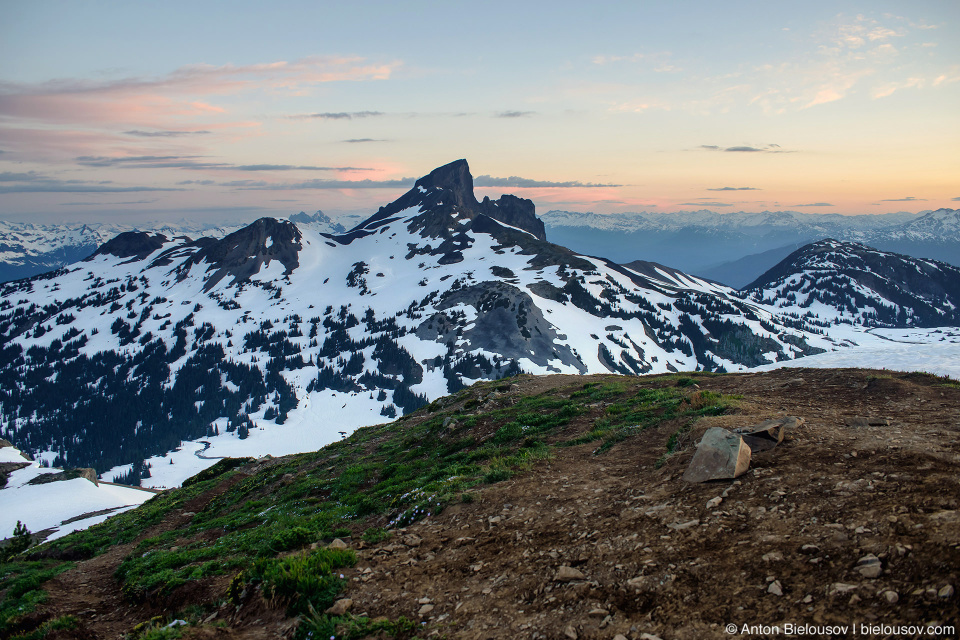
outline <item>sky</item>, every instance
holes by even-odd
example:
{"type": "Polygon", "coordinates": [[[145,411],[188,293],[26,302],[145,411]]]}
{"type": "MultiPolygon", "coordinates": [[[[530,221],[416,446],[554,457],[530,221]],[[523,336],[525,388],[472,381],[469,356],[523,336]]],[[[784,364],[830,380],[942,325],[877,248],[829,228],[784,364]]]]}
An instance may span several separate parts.
{"type": "Polygon", "coordinates": [[[468,159],[479,197],[511,193],[534,200],[538,211],[794,211],[854,214],[960,208],[960,1],[887,2],[880,0],[783,2],[649,1],[625,2],[416,2],[128,2],[4,0],[0,4],[0,220],[62,222],[188,219],[225,222],[320,209],[331,215],[371,213],[409,189],[416,178],[458,157],[468,159]]]}

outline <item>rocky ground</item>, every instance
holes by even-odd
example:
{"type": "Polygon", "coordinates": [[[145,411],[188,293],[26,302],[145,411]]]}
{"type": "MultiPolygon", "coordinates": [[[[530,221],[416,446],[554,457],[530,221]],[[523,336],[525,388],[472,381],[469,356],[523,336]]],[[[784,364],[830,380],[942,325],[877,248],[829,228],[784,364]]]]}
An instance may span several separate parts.
{"type": "MultiPolygon", "coordinates": [[[[580,638],[681,639],[755,637],[782,635],[812,635],[834,625],[834,637],[913,637],[891,627],[905,625],[946,626],[922,637],[956,637],[960,626],[960,475],[960,385],[930,376],[875,371],[791,369],[765,373],[694,377],[701,390],[742,396],[732,414],[702,418],[680,437],[678,452],[666,456],[668,438],[677,434],[677,424],[662,423],[595,455],[596,443],[556,449],[555,456],[512,478],[473,491],[474,500],[449,506],[373,545],[354,537],[344,540],[360,560],[344,572],[350,614],[416,621],[416,637],[485,638],[580,638]],[[743,428],[780,415],[804,418],[777,449],[753,455],[749,471],[736,479],[691,485],[681,479],[707,427],[743,428]]],[[[123,603],[112,573],[129,548],[117,548],[49,581],[43,615],[77,615],[81,628],[47,637],[118,638],[158,610],[123,603]]],[[[185,630],[184,637],[278,638],[292,636],[293,626],[280,609],[251,596],[241,608],[224,604],[202,624],[185,630]]],[[[523,377],[512,392],[490,399],[487,406],[508,403],[514,394],[534,394],[552,388],[582,389],[585,377],[523,377]]],[[[205,584],[203,592],[181,592],[179,603],[226,592],[228,577],[205,584]]],[[[602,402],[565,428],[568,434],[587,430],[604,408],[602,402]]],[[[630,384],[649,384],[651,379],[629,378],[630,384]]],[[[157,526],[177,527],[174,518],[157,526]]],[[[204,507],[190,504],[189,514],[204,507]]]]}

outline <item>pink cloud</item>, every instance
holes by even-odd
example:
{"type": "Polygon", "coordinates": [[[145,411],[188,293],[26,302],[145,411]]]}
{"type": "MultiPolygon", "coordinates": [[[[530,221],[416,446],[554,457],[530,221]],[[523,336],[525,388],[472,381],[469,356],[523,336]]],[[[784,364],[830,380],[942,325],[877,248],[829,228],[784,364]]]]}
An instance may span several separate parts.
{"type": "Polygon", "coordinates": [[[95,124],[112,123],[142,126],[161,126],[171,118],[208,116],[226,113],[226,109],[202,98],[209,96],[233,94],[249,90],[272,90],[295,91],[320,83],[388,79],[401,62],[370,64],[358,57],[311,57],[289,62],[284,61],[242,66],[227,65],[217,66],[200,64],[181,67],[164,76],[149,78],[135,77],[104,81],[80,79],[59,79],[37,84],[0,83],[0,118],[66,124],[95,124]]]}

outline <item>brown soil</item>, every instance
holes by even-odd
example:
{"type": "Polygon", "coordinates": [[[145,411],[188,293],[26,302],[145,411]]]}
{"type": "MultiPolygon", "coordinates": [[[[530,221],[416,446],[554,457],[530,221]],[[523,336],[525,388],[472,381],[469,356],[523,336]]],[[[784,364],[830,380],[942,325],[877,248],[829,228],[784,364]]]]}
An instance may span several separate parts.
{"type": "MultiPolygon", "coordinates": [[[[417,637],[484,638],[637,638],[649,633],[666,640],[774,635],[739,633],[744,625],[781,625],[826,625],[953,624],[957,636],[960,566],[960,389],[928,376],[856,370],[791,370],[697,378],[702,389],[743,396],[738,414],[699,420],[682,450],[657,468],[675,424],[647,430],[600,455],[591,454],[596,444],[564,449],[530,471],[476,492],[474,502],[455,505],[372,546],[354,541],[360,562],[346,573],[353,613],[395,619],[401,615],[423,623],[417,637]],[[702,432],[709,426],[740,427],[787,415],[806,419],[776,450],[754,455],[749,471],[736,480],[690,485],[681,478],[702,432]],[[883,572],[877,577],[862,576],[855,566],[868,553],[878,556],[883,572]],[[567,582],[556,579],[562,565],[583,574],[567,582]],[[718,496],[723,502],[710,509],[706,503],[718,496]],[[737,625],[737,633],[725,633],[727,624],[737,625]]],[[[89,561],[49,583],[49,613],[78,615],[84,623],[77,637],[116,638],[156,612],[128,606],[111,574],[131,545],[89,561]]],[[[257,597],[238,612],[222,608],[226,629],[193,628],[186,638],[270,638],[290,636],[291,624],[257,597]]],[[[579,377],[524,378],[519,392],[529,394],[555,387],[581,388],[586,379],[579,377]]],[[[593,418],[586,417],[572,428],[585,430],[593,418]]],[[[224,585],[209,585],[209,595],[224,585]]]]}

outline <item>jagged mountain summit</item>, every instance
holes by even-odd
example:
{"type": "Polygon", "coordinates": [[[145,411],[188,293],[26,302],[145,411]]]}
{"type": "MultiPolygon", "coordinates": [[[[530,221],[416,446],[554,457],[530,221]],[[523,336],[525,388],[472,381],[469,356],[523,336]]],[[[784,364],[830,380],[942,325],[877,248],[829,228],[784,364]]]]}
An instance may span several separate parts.
{"type": "MultiPolygon", "coordinates": [[[[117,223],[83,223],[52,224],[0,222],[0,283],[28,277],[60,268],[88,257],[105,242],[122,233],[133,231],[159,233],[171,238],[186,236],[194,238],[206,237],[220,238],[247,225],[245,224],[221,225],[183,220],[137,225],[117,223]]],[[[342,233],[346,228],[319,210],[311,216],[302,211],[291,215],[287,218],[303,227],[310,227],[320,232],[342,233]]]]}
{"type": "Polygon", "coordinates": [[[812,323],[738,297],[734,290],[658,266],[634,270],[549,243],[531,202],[507,194],[496,200],[475,198],[468,164],[460,159],[418,180],[411,190],[344,234],[330,233],[289,220],[263,219],[218,239],[135,232],[108,241],[90,259],[49,274],[0,287],[0,429],[22,449],[62,466],[93,466],[109,477],[122,465],[129,478],[151,474],[153,484],[174,484],[218,456],[311,451],[362,425],[381,422],[476,381],[518,373],[640,373],[694,370],[736,370],[833,348],[833,343],[812,323]],[[150,471],[142,461],[180,448],[184,455],[154,460],[150,471]],[[195,467],[182,470],[186,457],[195,467]]]}
{"type": "Polygon", "coordinates": [[[945,263],[881,251],[862,244],[827,239],[800,248],[743,290],[746,297],[757,302],[773,305],[796,314],[813,315],[826,319],[872,327],[931,327],[960,325],[960,269],[945,263]]]}

